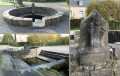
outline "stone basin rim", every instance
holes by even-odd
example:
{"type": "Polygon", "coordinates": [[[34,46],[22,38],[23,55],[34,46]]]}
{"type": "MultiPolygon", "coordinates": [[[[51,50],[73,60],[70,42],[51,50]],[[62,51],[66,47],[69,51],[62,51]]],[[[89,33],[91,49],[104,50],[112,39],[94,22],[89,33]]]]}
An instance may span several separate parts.
{"type": "MultiPolygon", "coordinates": [[[[31,8],[33,7],[21,7],[23,8],[18,8],[20,9],[16,8],[10,9],[4,12],[3,15],[3,19],[7,22],[13,25],[26,26],[32,26],[33,27],[34,26],[32,20],[32,18],[23,18],[20,16],[27,14],[33,14],[31,12],[31,8]],[[18,12],[22,11],[21,10],[23,11],[19,14],[18,12]],[[13,14],[14,14],[16,15],[12,15],[11,12],[11,10],[13,14]],[[25,12],[22,12],[26,10],[29,10],[25,12]]],[[[62,21],[64,17],[64,12],[58,10],[53,8],[47,7],[35,7],[36,11],[35,9],[36,15],[41,15],[41,13],[43,17],[44,16],[42,19],[42,23],[41,23],[37,25],[39,26],[37,27],[40,27],[41,24],[44,26],[42,27],[48,26],[46,25],[51,25],[56,24],[62,21]],[[41,9],[43,9],[43,11],[49,10],[47,11],[51,10],[55,12],[50,12],[52,13],[48,12],[49,13],[51,14],[47,15],[47,13],[41,12],[40,8],[41,9]]]]}

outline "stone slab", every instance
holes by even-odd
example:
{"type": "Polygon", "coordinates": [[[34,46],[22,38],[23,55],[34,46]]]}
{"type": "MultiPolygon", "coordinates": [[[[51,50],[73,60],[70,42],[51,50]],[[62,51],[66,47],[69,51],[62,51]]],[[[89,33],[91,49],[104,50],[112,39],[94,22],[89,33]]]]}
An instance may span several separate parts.
{"type": "Polygon", "coordinates": [[[90,72],[76,72],[74,73],[73,73],[69,76],[90,76],[89,73],[90,72]]]}
{"type": "Polygon", "coordinates": [[[114,71],[115,76],[120,76],[120,68],[115,68],[114,71]]]}
{"type": "Polygon", "coordinates": [[[96,63],[101,62],[105,62],[110,60],[110,51],[98,52],[90,51],[92,52],[89,51],[87,52],[81,52],[80,55],[80,64],[83,65],[87,65],[96,63]]]}
{"type": "Polygon", "coordinates": [[[113,76],[113,72],[111,68],[107,69],[104,69],[92,71],[90,74],[92,75],[90,76],[113,76]]]}
{"type": "Polygon", "coordinates": [[[51,62],[57,61],[55,60],[50,58],[40,55],[36,57],[46,61],[51,62]]]}

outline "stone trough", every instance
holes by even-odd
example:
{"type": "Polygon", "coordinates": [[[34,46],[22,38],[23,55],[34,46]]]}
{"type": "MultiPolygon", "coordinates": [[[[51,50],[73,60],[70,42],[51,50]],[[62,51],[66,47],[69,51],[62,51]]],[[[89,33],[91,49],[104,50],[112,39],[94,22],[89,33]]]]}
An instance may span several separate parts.
{"type": "Polygon", "coordinates": [[[34,8],[32,7],[15,8],[8,10],[3,13],[3,19],[7,22],[13,25],[25,26],[29,26],[33,28],[39,28],[44,27],[48,25],[54,25],[62,21],[64,17],[64,12],[60,11],[59,10],[47,7],[35,7],[34,5],[34,8]],[[34,23],[32,18],[28,18],[25,16],[30,16],[30,15],[36,16],[38,16],[36,17],[41,16],[41,22],[34,23]],[[34,15],[33,15],[33,11],[34,11],[34,15]]]}

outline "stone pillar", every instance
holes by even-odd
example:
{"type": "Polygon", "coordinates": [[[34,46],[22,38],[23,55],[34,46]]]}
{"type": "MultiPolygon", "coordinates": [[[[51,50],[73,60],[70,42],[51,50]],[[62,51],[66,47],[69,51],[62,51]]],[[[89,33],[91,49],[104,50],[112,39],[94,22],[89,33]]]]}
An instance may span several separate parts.
{"type": "Polygon", "coordinates": [[[80,61],[79,61],[81,65],[85,65],[92,64],[94,65],[94,63],[103,62],[109,61],[110,59],[110,48],[108,46],[108,31],[109,29],[107,21],[104,20],[102,16],[101,16],[97,10],[94,10],[81,22],[80,27],[80,44],[79,49],[80,47],[79,51],[80,61]]]}

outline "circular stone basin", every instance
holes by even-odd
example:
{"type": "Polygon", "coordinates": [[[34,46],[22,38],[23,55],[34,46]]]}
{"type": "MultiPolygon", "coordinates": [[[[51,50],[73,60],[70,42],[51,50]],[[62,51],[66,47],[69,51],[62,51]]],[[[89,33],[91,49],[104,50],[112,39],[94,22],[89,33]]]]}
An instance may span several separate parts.
{"type": "Polygon", "coordinates": [[[26,15],[28,16],[24,16],[24,18],[32,18],[33,24],[43,23],[42,22],[42,17],[44,16],[36,15],[26,15]]]}
{"type": "Polygon", "coordinates": [[[32,12],[33,8],[31,7],[25,7],[21,8],[16,8],[8,10],[3,13],[3,17],[5,21],[13,25],[26,26],[31,26],[33,28],[39,28],[44,27],[48,25],[53,25],[58,23],[62,21],[64,17],[64,12],[60,11],[59,10],[47,7],[34,7],[34,11],[35,13],[33,16],[32,12]]]}

